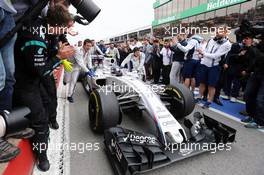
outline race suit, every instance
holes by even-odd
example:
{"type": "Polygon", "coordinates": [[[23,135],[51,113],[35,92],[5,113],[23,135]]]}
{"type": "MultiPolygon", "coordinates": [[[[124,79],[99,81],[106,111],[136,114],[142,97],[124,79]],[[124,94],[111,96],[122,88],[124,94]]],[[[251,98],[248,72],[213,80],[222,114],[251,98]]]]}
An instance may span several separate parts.
{"type": "Polygon", "coordinates": [[[140,58],[139,59],[135,58],[134,53],[130,53],[121,64],[121,67],[123,67],[127,64],[128,64],[129,70],[143,70],[144,68],[145,58],[145,54],[141,52],[140,54],[140,58]]]}
{"type": "MultiPolygon", "coordinates": [[[[45,40],[45,35],[41,33],[24,30],[19,33],[18,36],[15,47],[15,66],[16,64],[15,73],[16,83],[14,89],[14,99],[15,105],[20,106],[26,106],[30,108],[31,112],[28,117],[31,123],[31,128],[35,129],[35,134],[31,141],[33,146],[33,150],[38,156],[44,153],[45,155],[48,147],[49,128],[48,125],[48,114],[44,106],[44,101],[43,97],[41,93],[41,86],[48,86],[46,81],[41,80],[46,77],[45,73],[49,70],[53,63],[49,62],[52,59],[48,59],[49,55],[49,46],[45,40]]],[[[43,26],[43,21],[37,19],[32,26],[38,27],[43,26]]],[[[59,62],[58,58],[56,64],[58,64],[59,62]]]]}

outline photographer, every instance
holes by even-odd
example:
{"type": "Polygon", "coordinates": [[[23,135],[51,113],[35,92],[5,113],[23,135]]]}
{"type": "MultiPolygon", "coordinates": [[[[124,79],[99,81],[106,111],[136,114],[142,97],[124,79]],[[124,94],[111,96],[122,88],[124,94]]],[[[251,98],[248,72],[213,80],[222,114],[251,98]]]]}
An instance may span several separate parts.
{"type": "Polygon", "coordinates": [[[253,37],[249,35],[248,36],[244,36],[243,39],[242,43],[237,43],[233,44],[231,49],[229,53],[227,55],[227,61],[225,65],[224,64],[224,68],[228,68],[227,73],[226,86],[224,90],[228,98],[226,99],[230,99],[231,102],[237,102],[237,97],[239,96],[239,92],[241,87],[241,79],[246,79],[248,75],[248,68],[250,64],[250,59],[253,59],[255,56],[255,50],[253,46],[253,37]]]}
{"type": "MultiPolygon", "coordinates": [[[[45,82],[43,87],[43,84],[41,89],[42,93],[42,97],[44,98],[44,106],[46,107],[46,111],[48,111],[50,128],[54,129],[58,129],[60,127],[59,126],[56,120],[57,112],[56,113],[57,107],[57,98],[56,83],[54,78],[53,75],[49,75],[51,76],[46,76],[41,80],[45,82]]],[[[26,17],[23,15],[27,15],[30,12],[33,7],[33,6],[37,6],[40,1],[38,0],[12,0],[12,3],[17,12],[14,16],[16,23],[18,23],[26,17]]],[[[69,8],[70,4],[68,1],[62,0],[49,0],[49,5],[52,6],[60,4],[65,10],[69,8]]],[[[58,36],[52,36],[48,39],[49,41],[47,42],[51,42],[50,45],[54,45],[53,50],[57,50],[57,48],[56,48],[58,44],[57,40],[58,36]]],[[[41,11],[40,16],[44,17],[47,15],[48,5],[46,5],[46,7],[41,11]]],[[[25,24],[26,25],[30,24],[30,20],[27,20],[25,24]]],[[[65,35],[63,33],[60,37],[65,35]]],[[[69,34],[73,33],[70,29],[71,33],[69,34]]],[[[53,58],[48,58],[51,59],[53,58]]]]}
{"type": "Polygon", "coordinates": [[[246,109],[250,117],[242,121],[245,122],[250,122],[244,126],[247,128],[263,129],[264,127],[264,42],[263,31],[262,33],[261,42],[257,45],[256,54],[251,63],[250,70],[249,68],[248,73],[252,73],[248,81],[245,92],[246,109]]]}
{"type": "Polygon", "coordinates": [[[67,28],[72,19],[68,11],[63,7],[59,5],[56,5],[49,8],[46,19],[40,18],[36,19],[23,31],[19,33],[15,48],[15,60],[16,68],[15,75],[17,82],[15,85],[14,100],[17,106],[26,106],[30,108],[31,112],[28,117],[31,122],[31,126],[35,131],[35,135],[31,140],[37,160],[37,167],[42,171],[48,171],[50,166],[47,156],[48,140],[49,135],[48,118],[44,105],[44,100],[41,96],[41,84],[46,83],[42,80],[49,72],[53,72],[49,69],[55,67],[60,64],[60,59],[68,58],[74,54],[74,48],[71,46],[61,45],[56,56],[56,65],[52,65],[55,63],[50,59],[50,50],[51,46],[48,41],[48,33],[52,35],[59,35],[65,32],[61,31],[67,28]],[[39,29],[38,32],[32,32],[32,27],[39,29]],[[46,28],[46,32],[42,31],[46,28]]]}
{"type": "Polygon", "coordinates": [[[240,40],[246,36],[252,36],[252,37],[260,40],[256,47],[251,46],[251,52],[246,51],[246,53],[254,53],[250,55],[250,60],[248,68],[245,72],[249,77],[244,94],[244,98],[246,102],[246,112],[249,116],[242,120],[242,122],[249,123],[244,126],[247,128],[264,129],[264,28],[263,23],[258,23],[254,26],[247,20],[243,20],[241,24],[239,29],[235,31],[237,40],[240,40]]]}

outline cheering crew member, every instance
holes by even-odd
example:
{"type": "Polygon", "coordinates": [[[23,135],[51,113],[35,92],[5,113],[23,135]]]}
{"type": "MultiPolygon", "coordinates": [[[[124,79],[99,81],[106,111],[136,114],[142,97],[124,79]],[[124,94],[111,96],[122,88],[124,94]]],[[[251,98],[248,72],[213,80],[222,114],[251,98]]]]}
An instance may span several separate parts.
{"type": "Polygon", "coordinates": [[[200,49],[200,42],[204,39],[197,35],[190,36],[187,42],[188,44],[185,46],[181,44],[183,43],[177,43],[177,48],[186,54],[185,59],[185,61],[183,67],[183,71],[184,85],[189,88],[192,87],[192,91],[194,91],[196,83],[197,72],[200,62],[200,60],[196,51],[199,47],[200,49]]]}
{"type": "Polygon", "coordinates": [[[14,101],[16,105],[29,107],[32,113],[28,116],[31,122],[31,126],[35,131],[35,135],[31,141],[33,150],[36,155],[37,161],[37,167],[42,171],[48,171],[50,166],[47,156],[48,140],[49,135],[48,118],[47,112],[43,104],[43,99],[41,96],[41,84],[46,83],[41,81],[44,76],[48,76],[51,67],[53,68],[60,64],[60,59],[67,58],[74,54],[74,47],[64,45],[60,47],[56,56],[57,60],[55,65],[51,65],[49,52],[51,46],[48,44],[47,37],[47,33],[53,33],[55,35],[62,34],[67,27],[71,20],[71,16],[67,10],[61,6],[57,5],[49,8],[47,15],[44,19],[34,19],[26,29],[18,34],[18,38],[15,47],[15,63],[16,67],[15,74],[16,82],[14,94],[14,101]],[[30,30],[34,28],[39,30],[30,30]]]}
{"type": "Polygon", "coordinates": [[[173,59],[172,66],[170,74],[170,84],[175,84],[180,83],[181,75],[181,70],[183,66],[184,62],[185,53],[178,48],[177,45],[176,41],[183,46],[187,46],[188,43],[187,42],[184,34],[181,34],[177,35],[177,40],[174,39],[170,48],[174,53],[173,55],[173,59]]]}
{"type": "Polygon", "coordinates": [[[198,99],[199,101],[202,97],[205,91],[207,86],[208,86],[208,93],[209,95],[208,100],[204,105],[205,108],[208,108],[211,104],[214,98],[216,88],[220,74],[220,68],[219,63],[221,60],[222,56],[227,54],[231,49],[231,44],[229,40],[227,39],[227,35],[228,33],[227,28],[222,28],[225,30],[220,30],[220,27],[214,39],[209,40],[204,52],[202,49],[197,49],[197,51],[200,55],[202,58],[199,75],[200,76],[200,80],[199,95],[198,99]]]}

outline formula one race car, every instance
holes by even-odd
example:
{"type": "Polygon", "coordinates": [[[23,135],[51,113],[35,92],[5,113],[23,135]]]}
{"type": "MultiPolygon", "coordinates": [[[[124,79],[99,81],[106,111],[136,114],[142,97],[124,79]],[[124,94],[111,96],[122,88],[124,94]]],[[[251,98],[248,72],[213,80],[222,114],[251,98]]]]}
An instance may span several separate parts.
{"type": "Polygon", "coordinates": [[[148,84],[142,80],[141,74],[136,71],[128,71],[124,69],[120,70],[116,65],[115,59],[106,59],[96,66],[96,76],[86,78],[83,84],[89,95],[89,116],[91,129],[96,132],[104,133],[106,152],[116,174],[121,175],[143,173],[198,154],[215,149],[222,144],[226,149],[235,139],[236,130],[225,125],[207,116],[196,113],[192,116],[188,116],[194,111],[195,104],[192,92],[183,85],[179,84],[166,86],[160,85],[148,84]],[[155,134],[145,133],[141,133],[116,126],[121,124],[123,115],[128,109],[133,109],[133,113],[145,111],[152,120],[156,131],[155,134]]]}

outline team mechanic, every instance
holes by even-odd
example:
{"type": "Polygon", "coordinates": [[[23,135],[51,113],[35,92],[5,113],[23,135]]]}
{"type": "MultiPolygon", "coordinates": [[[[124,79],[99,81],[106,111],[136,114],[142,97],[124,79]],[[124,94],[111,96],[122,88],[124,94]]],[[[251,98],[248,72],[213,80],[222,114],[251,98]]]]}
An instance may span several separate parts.
{"type": "Polygon", "coordinates": [[[54,68],[62,62],[62,59],[71,57],[74,53],[74,48],[71,46],[61,45],[56,55],[51,55],[50,50],[51,46],[48,41],[49,35],[57,35],[62,34],[65,29],[72,20],[71,16],[66,9],[59,5],[50,7],[45,18],[40,18],[32,20],[29,26],[25,27],[26,29],[18,33],[18,38],[15,47],[15,66],[16,64],[15,77],[17,82],[14,89],[14,101],[16,106],[28,106],[32,113],[28,116],[31,122],[31,126],[35,131],[35,135],[31,141],[35,155],[36,153],[37,163],[37,167],[42,171],[48,171],[50,166],[47,156],[48,140],[49,135],[48,118],[48,114],[44,107],[44,98],[41,94],[41,85],[45,86],[48,81],[42,81],[45,76],[49,76],[54,68]],[[49,59],[47,58],[55,58],[56,61],[49,59]]]}
{"type": "Polygon", "coordinates": [[[66,83],[69,83],[68,95],[67,100],[71,103],[75,102],[74,101],[73,97],[76,85],[79,75],[81,71],[85,72],[85,75],[91,77],[95,75],[92,69],[92,61],[90,49],[92,48],[92,41],[88,39],[85,39],[83,43],[83,47],[82,48],[78,48],[76,49],[76,53],[73,58],[70,59],[70,60],[72,64],[72,72],[70,73],[66,73],[65,75],[65,79],[66,83]]]}

